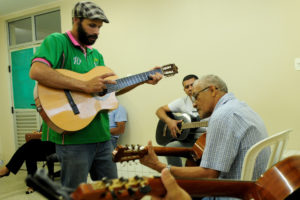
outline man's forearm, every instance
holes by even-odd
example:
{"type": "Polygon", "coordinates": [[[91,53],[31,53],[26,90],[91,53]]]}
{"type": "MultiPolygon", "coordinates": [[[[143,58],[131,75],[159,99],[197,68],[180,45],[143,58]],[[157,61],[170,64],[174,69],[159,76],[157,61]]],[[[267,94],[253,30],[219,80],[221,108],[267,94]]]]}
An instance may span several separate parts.
{"type": "Polygon", "coordinates": [[[119,135],[124,133],[124,129],[123,129],[119,127],[114,127],[116,128],[110,128],[110,131],[111,135],[119,135]]]}
{"type": "Polygon", "coordinates": [[[168,106],[163,106],[161,107],[156,111],[156,115],[157,115],[159,119],[165,122],[168,122],[166,121],[170,119],[170,118],[167,114],[167,112],[171,112],[165,108],[168,106]]]}
{"type": "Polygon", "coordinates": [[[56,71],[52,68],[48,66],[45,64],[38,62],[36,62],[32,64],[30,71],[30,78],[37,81],[42,84],[46,86],[61,89],[71,89],[69,90],[84,92],[84,82],[80,80],[69,77],[62,74],[56,71]]]}
{"type": "Polygon", "coordinates": [[[172,166],[170,169],[172,174],[176,177],[196,178],[218,178],[220,172],[212,169],[204,168],[199,166],[195,167],[180,167],[172,166]]]}

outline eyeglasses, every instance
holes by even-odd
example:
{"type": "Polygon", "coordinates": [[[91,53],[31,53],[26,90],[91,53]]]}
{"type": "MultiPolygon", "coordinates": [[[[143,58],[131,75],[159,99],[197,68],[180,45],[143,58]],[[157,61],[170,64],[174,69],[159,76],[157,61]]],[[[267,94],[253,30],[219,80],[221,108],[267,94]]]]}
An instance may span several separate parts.
{"type": "Polygon", "coordinates": [[[194,94],[193,95],[194,99],[197,100],[198,96],[200,93],[205,91],[209,88],[211,87],[209,86],[199,91],[194,94]]]}

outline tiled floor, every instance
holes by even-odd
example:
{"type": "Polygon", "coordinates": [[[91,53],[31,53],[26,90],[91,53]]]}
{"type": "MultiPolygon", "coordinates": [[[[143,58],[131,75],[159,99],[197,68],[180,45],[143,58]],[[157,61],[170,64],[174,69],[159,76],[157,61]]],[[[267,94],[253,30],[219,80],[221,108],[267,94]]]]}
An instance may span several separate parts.
{"type": "Polygon", "coordinates": [[[3,200],[42,200],[46,199],[38,193],[36,192],[29,194],[25,194],[27,187],[25,183],[25,179],[27,175],[27,174],[26,170],[20,170],[18,174],[17,175],[11,174],[10,175],[10,176],[0,178],[0,199],[3,200]]]}

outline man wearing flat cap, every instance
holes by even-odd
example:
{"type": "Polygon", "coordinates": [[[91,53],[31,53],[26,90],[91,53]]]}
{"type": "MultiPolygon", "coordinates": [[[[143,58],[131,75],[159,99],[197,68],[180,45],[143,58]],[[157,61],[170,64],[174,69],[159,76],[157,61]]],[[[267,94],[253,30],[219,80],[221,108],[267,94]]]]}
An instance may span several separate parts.
{"type": "MultiPolygon", "coordinates": [[[[65,33],[54,33],[46,37],[39,49],[35,54],[33,58],[30,73],[30,77],[43,85],[50,87],[64,90],[77,91],[89,94],[103,92],[106,88],[105,84],[115,84],[116,81],[104,79],[115,74],[108,73],[97,76],[88,80],[81,80],[65,76],[54,69],[62,68],[81,73],[86,73],[97,66],[104,66],[104,60],[102,55],[95,49],[91,47],[96,41],[103,23],[109,23],[108,19],[101,8],[92,2],[81,1],[76,4],[72,12],[72,30],[65,33]]],[[[117,171],[116,166],[112,161],[112,145],[110,141],[109,119],[107,111],[102,110],[98,113],[90,124],[86,127],[78,131],[66,134],[60,134],[51,129],[45,122],[43,122],[42,141],[53,141],[56,145],[56,151],[61,163],[61,177],[62,185],[74,189],[81,183],[86,181],[89,172],[92,180],[98,180],[104,177],[113,178],[117,178],[117,171]]],[[[156,84],[163,76],[158,73],[151,76],[151,80],[145,81],[150,84],[156,84]]],[[[122,94],[137,86],[137,84],[117,92],[122,94]]]]}

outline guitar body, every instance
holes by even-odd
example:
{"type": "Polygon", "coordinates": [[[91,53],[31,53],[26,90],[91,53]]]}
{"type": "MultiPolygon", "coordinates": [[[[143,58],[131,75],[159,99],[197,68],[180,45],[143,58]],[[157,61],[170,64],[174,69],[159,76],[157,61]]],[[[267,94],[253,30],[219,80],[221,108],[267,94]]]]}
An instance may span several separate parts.
{"type": "MultiPolygon", "coordinates": [[[[189,134],[193,134],[195,133],[195,129],[181,129],[181,123],[178,124],[178,128],[181,130],[181,134],[177,133],[177,138],[173,138],[169,129],[166,123],[161,120],[159,120],[156,130],[156,141],[159,145],[163,145],[164,146],[169,143],[176,140],[181,141],[186,140],[189,134]]],[[[191,123],[192,121],[191,117],[187,114],[176,115],[170,112],[168,112],[167,115],[171,118],[175,120],[182,120],[184,124],[185,123],[191,123]]]]}
{"type": "MultiPolygon", "coordinates": [[[[59,133],[77,131],[84,128],[93,120],[97,113],[101,110],[112,110],[118,108],[118,102],[115,96],[115,93],[109,93],[103,96],[101,96],[72,91],[71,93],[72,97],[78,108],[80,114],[74,114],[64,91],[65,90],[50,88],[38,83],[34,93],[37,109],[40,113],[43,119],[48,125],[52,129],[59,133]]],[[[58,72],[64,75],[80,80],[89,80],[97,76],[112,72],[108,67],[100,66],[94,68],[87,73],[83,74],[77,73],[69,70],[63,69],[57,69],[58,72]]],[[[116,75],[106,78],[111,80],[117,79],[116,75]]]]}

